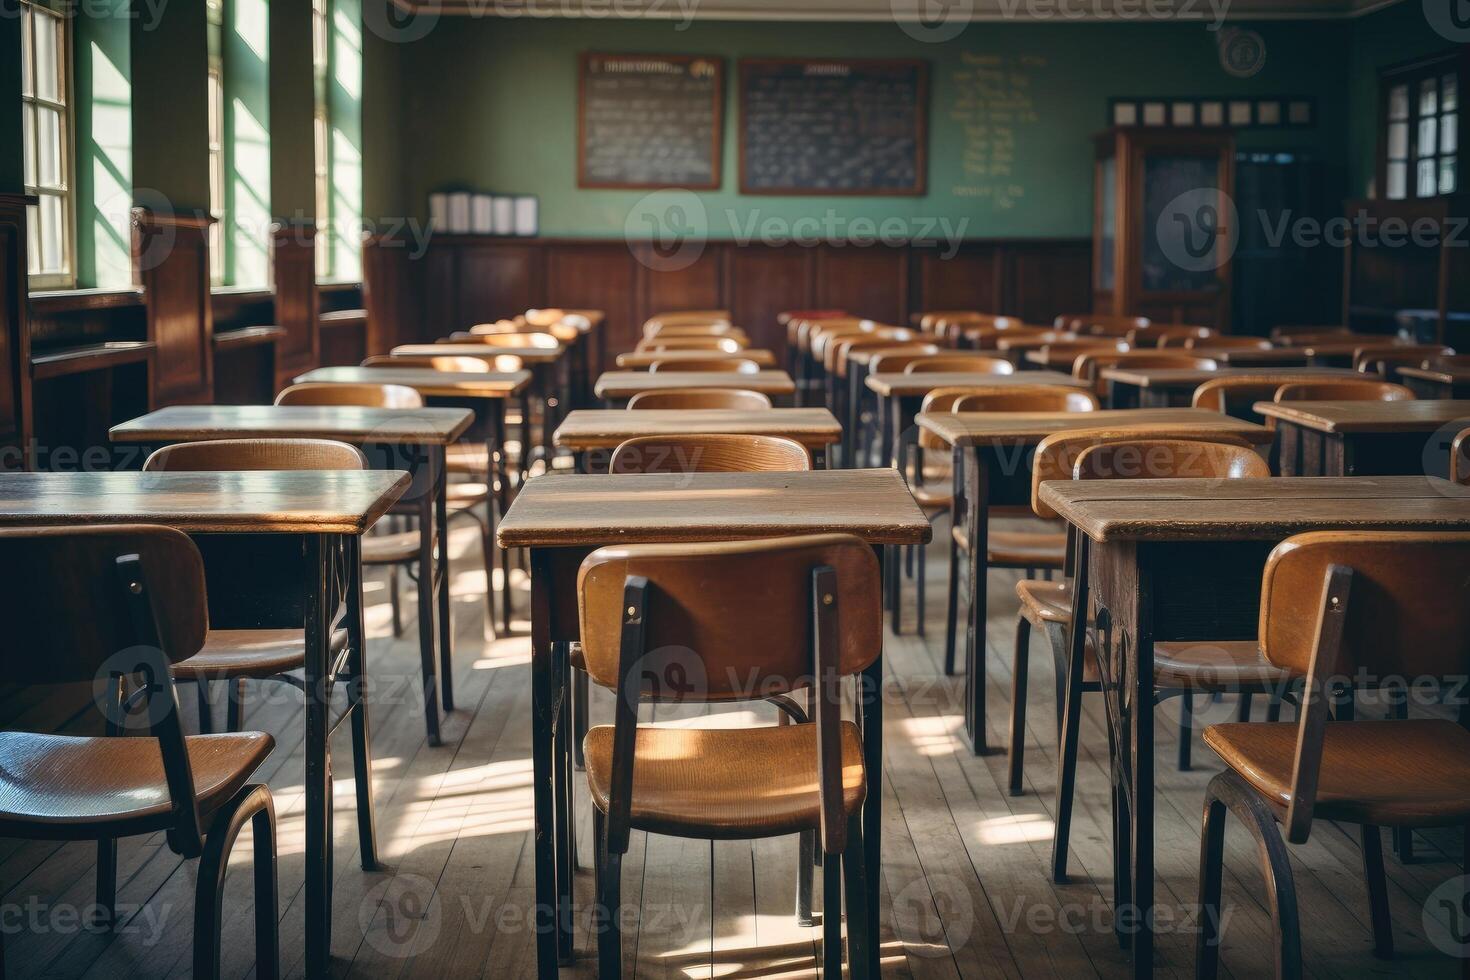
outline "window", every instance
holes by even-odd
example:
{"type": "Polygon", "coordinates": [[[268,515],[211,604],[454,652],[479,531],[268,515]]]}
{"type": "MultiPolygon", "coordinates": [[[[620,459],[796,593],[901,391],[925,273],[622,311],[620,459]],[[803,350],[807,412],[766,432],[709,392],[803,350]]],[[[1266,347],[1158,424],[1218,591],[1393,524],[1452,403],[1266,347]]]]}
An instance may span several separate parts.
{"type": "Polygon", "coordinates": [[[34,288],[70,286],[74,281],[71,199],[71,120],[69,110],[69,28],[66,20],[39,4],[22,0],[22,96],[25,193],[38,198],[38,204],[27,206],[29,284],[34,288]]]}
{"type": "Polygon", "coordinates": [[[318,232],[315,244],[316,275],[320,280],[332,276],[334,253],[331,214],[330,176],[330,122],[327,92],[329,76],[329,35],[328,0],[312,0],[313,65],[314,69],[314,151],[315,213],[318,232]]]}
{"type": "Polygon", "coordinates": [[[1454,193],[1458,188],[1458,103],[1459,73],[1456,57],[1450,56],[1409,68],[1385,72],[1382,78],[1383,94],[1382,164],[1380,171],[1384,196],[1391,200],[1432,197],[1454,193]]]}
{"type": "Polygon", "coordinates": [[[211,285],[217,286],[225,283],[227,266],[225,251],[225,217],[226,165],[224,145],[224,79],[219,37],[223,22],[223,0],[209,0],[207,7],[210,37],[210,51],[207,81],[208,117],[209,211],[213,220],[208,231],[208,241],[211,285]]]}

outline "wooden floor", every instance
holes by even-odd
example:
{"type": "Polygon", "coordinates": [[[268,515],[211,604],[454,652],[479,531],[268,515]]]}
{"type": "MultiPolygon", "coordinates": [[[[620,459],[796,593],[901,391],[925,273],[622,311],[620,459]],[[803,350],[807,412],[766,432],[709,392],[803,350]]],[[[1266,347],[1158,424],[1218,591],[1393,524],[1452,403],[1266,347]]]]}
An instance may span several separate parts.
{"type": "MultiPolygon", "coordinates": [[[[447,720],[445,746],[428,748],[416,696],[418,664],[412,621],[404,639],[392,640],[384,581],[368,583],[377,827],[384,870],[365,874],[358,865],[349,739],[337,738],[334,974],[357,977],[533,977],[529,653],[524,634],[490,643],[481,639],[484,578],[475,534],[456,531],[454,542],[457,711],[447,720]]],[[[941,675],[944,551],[937,543],[930,553],[928,637],[888,639],[882,908],[884,977],[1123,976],[1129,967],[1110,930],[1111,858],[1104,732],[1097,698],[1088,695],[1070,884],[1048,881],[1054,782],[1051,666],[1043,637],[1034,637],[1026,794],[1007,796],[1004,754],[972,758],[958,739],[961,679],[941,675]]],[[[642,978],[796,978],[818,976],[819,930],[798,928],[793,917],[795,839],[711,844],[636,835],[625,866],[625,899],[640,906],[626,930],[627,975],[642,978]]],[[[92,900],[94,853],[90,846],[0,842],[1,930],[12,977],[175,977],[189,974],[194,871],[157,837],[123,842],[120,854],[121,925],[98,934],[78,926],[92,900]]],[[[1306,969],[1311,976],[1454,976],[1460,967],[1424,939],[1424,905],[1434,888],[1460,873],[1458,834],[1419,836],[1419,860],[1407,867],[1388,856],[1390,899],[1399,955],[1392,963],[1373,960],[1357,844],[1352,829],[1319,824],[1308,845],[1292,848],[1302,909],[1306,969]]],[[[1177,700],[1158,711],[1159,975],[1191,976],[1200,815],[1204,785],[1218,767],[1209,751],[1196,744],[1194,772],[1176,772],[1177,700]]],[[[297,691],[281,686],[254,689],[247,724],[274,732],[278,747],[261,771],[273,789],[280,820],[282,951],[287,976],[302,973],[302,719],[297,691]]],[[[1251,838],[1236,826],[1227,835],[1225,972],[1238,978],[1269,975],[1270,926],[1251,838]]],[[[992,573],[988,667],[990,742],[1003,747],[1007,738],[1014,608],[1007,574],[992,573]]],[[[253,976],[248,846],[242,845],[226,893],[225,977],[253,976]]],[[[563,976],[594,977],[584,915],[576,942],[581,959],[563,976]]],[[[581,853],[590,857],[590,822],[584,794],[578,809],[581,853]]],[[[1197,709],[1200,724],[1234,716],[1229,701],[1197,709]]],[[[581,902],[591,896],[591,871],[582,870],[575,883],[581,902]]],[[[527,611],[527,582],[516,572],[517,613],[527,611]]],[[[610,714],[605,696],[595,705],[594,722],[610,714]]],[[[913,587],[906,582],[907,619],[912,625],[913,587]]],[[[724,721],[771,715],[765,708],[724,721]]]]}

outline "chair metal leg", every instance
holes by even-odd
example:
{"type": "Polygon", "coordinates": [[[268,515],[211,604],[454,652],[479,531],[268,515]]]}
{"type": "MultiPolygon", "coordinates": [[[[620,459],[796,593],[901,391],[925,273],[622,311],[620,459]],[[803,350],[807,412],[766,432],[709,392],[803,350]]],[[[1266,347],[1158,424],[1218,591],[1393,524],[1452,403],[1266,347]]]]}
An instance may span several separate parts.
{"type": "Polygon", "coordinates": [[[837,855],[827,855],[823,868],[824,895],[823,914],[823,980],[838,980],[842,975],[843,952],[842,935],[842,862],[837,855]]]}
{"type": "Polygon", "coordinates": [[[264,980],[278,980],[279,971],[278,911],[274,806],[268,788],[259,783],[243,787],[217,814],[206,838],[205,849],[199,861],[195,903],[193,975],[197,980],[216,980],[220,975],[220,951],[224,881],[231,849],[246,820],[252,821],[254,849],[255,908],[257,976],[264,980]]]}
{"type": "Polygon", "coordinates": [[[1364,824],[1361,828],[1361,837],[1365,879],[1370,907],[1370,916],[1374,937],[1374,955],[1387,960],[1394,956],[1394,944],[1388,899],[1380,827],[1364,824]]]}
{"type": "Polygon", "coordinates": [[[226,681],[227,701],[227,712],[226,731],[231,732],[238,732],[242,730],[244,705],[244,678],[232,678],[226,681]]]}
{"type": "Polygon", "coordinates": [[[1253,694],[1248,691],[1239,695],[1239,699],[1237,709],[1237,722],[1247,722],[1251,721],[1252,703],[1253,694]]]}
{"type": "Polygon", "coordinates": [[[1023,793],[1023,775],[1026,707],[1029,666],[1029,644],[1032,624],[1023,616],[1017,620],[1013,670],[1012,706],[1010,725],[1008,762],[1010,795],[1017,796],[1023,793]]]}
{"type": "Polygon", "coordinates": [[[1218,972],[1220,933],[1220,906],[1223,872],[1223,844],[1227,810],[1222,801],[1207,797],[1204,805],[1199,880],[1198,932],[1196,943],[1196,980],[1214,980],[1218,972]]]}
{"type": "Polygon", "coordinates": [[[816,849],[816,832],[808,830],[799,834],[796,903],[795,913],[798,926],[811,927],[814,922],[813,914],[814,856],[816,849]]]}
{"type": "Polygon", "coordinates": [[[209,686],[207,681],[201,679],[196,682],[196,700],[198,712],[200,734],[210,734],[214,733],[209,686]]]}
{"type": "Polygon", "coordinates": [[[1193,695],[1186,691],[1180,699],[1179,720],[1179,740],[1177,760],[1178,771],[1185,772],[1191,769],[1193,715],[1193,695]]]}
{"type": "Polygon", "coordinates": [[[574,764],[576,771],[585,771],[584,742],[589,727],[590,689],[589,675],[582,669],[570,668],[573,673],[573,746],[574,764]]]}
{"type": "MultiPolygon", "coordinates": [[[[868,903],[868,877],[871,872],[867,867],[860,819],[856,815],[848,820],[848,840],[840,862],[843,872],[847,917],[847,941],[849,972],[853,980],[878,980],[878,963],[877,936],[871,933],[868,903]]],[[[840,863],[832,860],[833,865],[840,863]]]]}
{"type": "Polygon", "coordinates": [[[916,610],[916,633],[922,639],[926,633],[925,623],[926,615],[926,546],[918,545],[914,548],[917,552],[916,610]]]}
{"type": "Polygon", "coordinates": [[[403,632],[400,591],[400,569],[398,565],[390,565],[388,578],[389,584],[389,593],[392,621],[392,630],[395,638],[401,637],[403,632]]]}
{"type": "Polygon", "coordinates": [[[595,811],[594,830],[598,837],[597,884],[598,901],[596,911],[597,916],[598,980],[619,980],[622,969],[622,949],[620,925],[621,913],[621,863],[623,854],[608,851],[604,815],[599,811],[595,811]]]}
{"type": "Polygon", "coordinates": [[[97,841],[96,883],[95,881],[97,913],[95,925],[102,928],[110,927],[115,918],[117,865],[117,842],[115,838],[105,838],[97,841]]]}
{"type": "Polygon", "coordinates": [[[949,571],[946,628],[943,668],[945,676],[954,676],[958,603],[958,544],[950,534],[949,551],[949,571]]]}
{"type": "Polygon", "coordinates": [[[1065,691],[1061,732],[1059,739],[1055,809],[1056,819],[1053,843],[1052,876],[1055,883],[1065,883],[1069,847],[1070,825],[1075,790],[1083,681],[1083,645],[1077,645],[1077,655],[1072,654],[1073,646],[1067,633],[1059,627],[1048,631],[1056,654],[1059,642],[1065,658],[1065,691]]]}

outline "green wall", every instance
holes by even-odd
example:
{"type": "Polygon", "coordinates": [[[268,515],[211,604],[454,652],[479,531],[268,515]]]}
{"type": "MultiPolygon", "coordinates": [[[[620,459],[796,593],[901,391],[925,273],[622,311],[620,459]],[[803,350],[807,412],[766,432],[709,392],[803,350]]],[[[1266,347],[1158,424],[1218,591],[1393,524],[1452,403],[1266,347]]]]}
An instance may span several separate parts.
{"type": "Polygon", "coordinates": [[[208,155],[208,27],[204,2],[167,3],[158,18],[136,17],[131,20],[131,79],[137,110],[132,115],[133,172],[137,204],[157,208],[165,206],[177,211],[207,213],[209,202],[208,155]]]}
{"type": "Polygon", "coordinates": [[[1253,77],[1238,80],[1220,68],[1216,34],[1201,24],[971,24],[956,38],[940,44],[919,42],[894,24],[696,22],[681,30],[674,22],[442,18],[422,40],[403,45],[404,204],[409,215],[424,215],[430,191],[457,187],[539,195],[542,235],[618,236],[643,193],[576,189],[576,55],[583,50],[724,55],[727,93],[722,190],[700,194],[710,237],[739,237],[754,219],[856,218],[948,219],[968,237],[1087,236],[1091,230],[1091,135],[1105,127],[1109,96],[1310,96],[1317,100],[1317,124],[1309,129],[1251,130],[1241,135],[1240,146],[1313,152],[1328,162],[1333,197],[1347,190],[1342,151],[1348,128],[1348,22],[1273,22],[1250,25],[1262,33],[1268,50],[1264,67],[1253,77]],[[928,195],[913,198],[744,196],[737,192],[735,60],[742,56],[916,57],[930,61],[928,195]],[[1010,164],[981,142],[986,134],[1013,143],[1010,164]],[[998,97],[976,99],[978,73],[998,71],[986,84],[998,97]],[[1009,102],[1010,119],[982,111],[1009,102]]]}
{"type": "Polygon", "coordinates": [[[73,38],[76,170],[76,273],[78,287],[123,288],[132,283],[130,210],[133,196],[132,79],[128,0],[108,0],[108,14],[74,18],[73,38]]]}

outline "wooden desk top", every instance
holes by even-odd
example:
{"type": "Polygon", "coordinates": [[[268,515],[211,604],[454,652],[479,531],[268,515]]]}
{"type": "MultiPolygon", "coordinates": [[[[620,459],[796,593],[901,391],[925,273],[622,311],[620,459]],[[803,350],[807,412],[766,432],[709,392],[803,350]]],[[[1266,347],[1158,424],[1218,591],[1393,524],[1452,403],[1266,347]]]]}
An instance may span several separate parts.
{"type": "Polygon", "coordinates": [[[294,382],[365,383],[396,384],[415,388],[421,395],[435,397],[505,398],[520,393],[531,381],[530,371],[475,373],[436,370],[431,368],[358,367],[336,366],[318,368],[296,377],[294,382]]]}
{"type": "Polygon", "coordinates": [[[1404,376],[1447,385],[1470,385],[1470,365],[1463,366],[1422,368],[1424,367],[1395,367],[1397,373],[1404,376]]]}
{"type": "Polygon", "coordinates": [[[1170,408],[1166,409],[1140,409],[1034,413],[1011,412],[920,413],[916,418],[918,424],[952,446],[1007,445],[1040,441],[1055,432],[1077,429],[1116,427],[1130,425],[1162,426],[1173,425],[1237,435],[1257,444],[1270,444],[1274,435],[1263,426],[1233,418],[1218,412],[1191,408],[1170,408]]]}
{"type": "Polygon", "coordinates": [[[1241,479],[1177,479],[1045,481],[1039,498],[1095,541],[1136,540],[1273,540],[1309,530],[1370,529],[1470,530],[1470,488],[1426,476],[1241,479]]]}
{"type": "Polygon", "coordinates": [[[1104,368],[1099,374],[1103,379],[1142,388],[1192,388],[1218,377],[1260,376],[1267,377],[1278,375],[1295,379],[1305,375],[1314,378],[1342,378],[1363,379],[1365,375],[1347,368],[1313,367],[1229,367],[1210,370],[1187,368],[1129,368],[1120,366],[1104,368]]]}
{"type": "Polygon", "coordinates": [[[1311,401],[1278,403],[1270,401],[1257,402],[1253,407],[1257,414],[1325,433],[1388,433],[1432,431],[1461,420],[1470,428],[1470,400],[1424,399],[1386,402],[1374,401],[1311,401]]]}
{"type": "Polygon", "coordinates": [[[774,366],[777,360],[771,351],[757,348],[742,350],[736,353],[713,351],[684,350],[660,352],[650,352],[632,351],[618,354],[616,361],[618,367],[632,370],[647,369],[655,361],[671,361],[707,359],[713,357],[744,358],[754,360],[762,366],[774,366]]]}
{"type": "Polygon", "coordinates": [[[610,371],[601,375],[595,385],[595,393],[598,397],[616,400],[626,399],[644,391],[690,388],[729,388],[759,391],[768,395],[789,395],[795,392],[795,386],[790,376],[783,370],[762,370],[754,373],[686,371],[610,371]]]}
{"type": "Polygon", "coordinates": [[[1088,382],[1059,372],[1037,370],[1004,375],[975,372],[925,372],[907,373],[885,372],[869,375],[865,382],[867,387],[883,397],[907,397],[922,396],[938,388],[957,386],[966,387],[970,386],[1040,384],[1087,388],[1088,382]]]}
{"type": "Polygon", "coordinates": [[[785,436],[800,442],[810,450],[841,441],[842,427],[826,408],[774,408],[761,410],[579,410],[571,412],[556,430],[554,440],[556,445],[576,451],[615,447],[627,439],[642,436],[668,436],[702,434],[729,434],[785,436]]]}
{"type": "Polygon", "coordinates": [[[1189,354],[1213,358],[1223,365],[1247,367],[1258,366],[1274,366],[1281,367],[1304,366],[1309,361],[1304,348],[1238,349],[1212,350],[1207,348],[1195,348],[1181,351],[1189,354]]]}
{"type": "Polygon", "coordinates": [[[390,352],[392,356],[422,357],[427,356],[462,356],[492,358],[503,355],[520,357],[523,362],[530,364],[550,363],[560,358],[567,348],[559,343],[556,347],[503,347],[490,344],[470,343],[411,344],[395,347],[390,352]]]}
{"type": "Polygon", "coordinates": [[[187,532],[256,532],[361,534],[371,527],[405,491],[411,481],[407,473],[382,470],[268,471],[42,473],[0,472],[0,526],[17,526],[142,523],[165,524],[187,532]]]}
{"type": "Polygon", "coordinates": [[[526,482],[497,529],[498,540],[503,547],[594,547],[613,544],[735,540],[784,535],[842,532],[854,534],[873,544],[912,544],[930,541],[931,529],[899,473],[891,469],[778,472],[610,475],[545,475],[526,482]]]}
{"type": "Polygon", "coordinates": [[[158,443],[241,438],[308,438],[331,439],[357,444],[446,445],[456,440],[473,422],[473,412],[464,408],[385,409],[350,406],[179,405],[167,407],[113,427],[108,434],[113,441],[158,443]]]}

